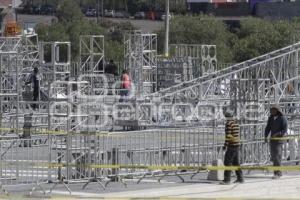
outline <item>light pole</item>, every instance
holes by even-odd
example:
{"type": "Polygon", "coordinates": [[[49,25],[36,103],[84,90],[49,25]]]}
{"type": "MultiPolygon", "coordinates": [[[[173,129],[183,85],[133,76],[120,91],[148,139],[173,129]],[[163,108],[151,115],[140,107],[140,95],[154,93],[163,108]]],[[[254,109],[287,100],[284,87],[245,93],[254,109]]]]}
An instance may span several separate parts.
{"type": "Polygon", "coordinates": [[[170,14],[169,9],[169,0],[166,0],[165,15],[165,42],[164,51],[165,49],[164,55],[165,57],[169,57],[169,12],[170,14]]]}
{"type": "Polygon", "coordinates": [[[104,13],[104,0],[101,0],[101,15],[103,21],[104,13]]]}
{"type": "Polygon", "coordinates": [[[104,7],[104,0],[99,0],[97,0],[97,21],[99,24],[100,20],[100,15],[102,18],[103,21],[104,13],[104,9],[103,11],[104,7]],[[101,1],[101,16],[100,13],[100,1],[101,1]]]}
{"type": "Polygon", "coordinates": [[[97,17],[97,23],[99,23],[99,14],[100,8],[99,10],[100,2],[99,1],[101,0],[97,0],[97,13],[96,11],[97,17]]]}

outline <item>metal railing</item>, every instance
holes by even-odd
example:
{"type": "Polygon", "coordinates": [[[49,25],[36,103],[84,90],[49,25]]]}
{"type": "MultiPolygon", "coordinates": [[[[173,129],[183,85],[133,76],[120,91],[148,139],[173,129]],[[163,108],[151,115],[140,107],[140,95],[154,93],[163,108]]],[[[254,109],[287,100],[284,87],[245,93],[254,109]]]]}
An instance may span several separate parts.
{"type": "MultiPolygon", "coordinates": [[[[31,184],[34,191],[38,187],[45,192],[42,183],[55,183],[51,191],[59,184],[63,184],[70,193],[71,189],[67,186],[73,181],[83,181],[85,187],[91,182],[97,181],[104,189],[111,180],[117,180],[121,181],[128,176],[142,177],[159,169],[163,176],[172,172],[179,177],[177,166],[197,174],[197,168],[209,166],[216,160],[224,158],[224,126],[202,126],[187,128],[171,128],[124,132],[101,133],[91,132],[71,133],[40,135],[35,135],[27,139],[0,140],[0,170],[2,187],[11,186],[17,186],[21,184],[31,184]]],[[[264,124],[241,125],[241,158],[243,166],[265,166],[270,164],[269,151],[268,145],[264,143],[264,124]]],[[[300,162],[299,137],[299,126],[292,123],[289,129],[288,142],[284,143],[283,162],[300,162]]]]}

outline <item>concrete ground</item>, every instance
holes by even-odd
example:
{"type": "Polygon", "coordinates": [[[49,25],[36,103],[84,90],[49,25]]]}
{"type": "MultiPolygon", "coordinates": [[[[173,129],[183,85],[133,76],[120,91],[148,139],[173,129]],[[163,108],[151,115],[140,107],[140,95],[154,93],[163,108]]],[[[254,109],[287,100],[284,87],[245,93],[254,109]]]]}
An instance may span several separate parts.
{"type": "MultiPolygon", "coordinates": [[[[146,33],[152,33],[161,30],[162,27],[163,29],[164,23],[163,21],[143,20],[130,19],[110,18],[104,18],[115,22],[129,22],[138,29],[139,29],[146,33]]],[[[18,17],[18,21],[23,24],[32,24],[30,23],[36,24],[38,23],[51,24],[52,20],[57,21],[56,17],[52,16],[39,15],[35,15],[19,14],[18,17]]],[[[243,19],[243,17],[218,17],[218,19],[225,21],[237,21],[243,19]]],[[[91,17],[88,19],[92,20],[96,20],[96,18],[95,17],[91,17]]]]}
{"type": "MultiPolygon", "coordinates": [[[[71,196],[69,193],[61,184],[52,192],[52,195],[48,194],[44,195],[40,192],[35,192],[32,197],[29,197],[25,194],[21,194],[16,191],[12,193],[10,197],[0,196],[0,199],[90,199],[88,200],[95,199],[300,199],[300,177],[299,173],[290,174],[286,174],[279,180],[271,180],[272,174],[255,173],[257,174],[246,175],[246,182],[243,184],[219,185],[219,182],[209,181],[206,180],[204,175],[199,175],[192,180],[188,177],[185,177],[185,183],[179,182],[181,181],[173,176],[163,180],[160,184],[152,178],[150,179],[146,179],[139,184],[136,183],[136,180],[128,180],[126,181],[128,185],[126,189],[121,183],[112,183],[104,190],[95,183],[90,184],[85,190],[82,190],[82,184],[75,184],[69,185],[72,191],[71,196]]],[[[46,191],[49,192],[51,185],[45,185],[46,191]]]]}

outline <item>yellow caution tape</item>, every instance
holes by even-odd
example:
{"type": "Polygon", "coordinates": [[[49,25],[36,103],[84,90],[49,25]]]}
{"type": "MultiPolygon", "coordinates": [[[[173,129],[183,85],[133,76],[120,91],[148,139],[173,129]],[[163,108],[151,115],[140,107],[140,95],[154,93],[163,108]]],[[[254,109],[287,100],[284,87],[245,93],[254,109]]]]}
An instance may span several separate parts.
{"type": "MultiPolygon", "coordinates": [[[[51,134],[56,135],[61,135],[74,134],[78,134],[78,132],[72,131],[66,132],[68,131],[54,131],[46,129],[41,129],[37,131],[32,131],[31,135],[51,134]]],[[[112,132],[102,131],[101,132],[95,131],[81,131],[80,134],[87,134],[101,136],[106,136],[112,134],[112,132]]],[[[27,128],[22,128],[18,129],[14,128],[0,128],[0,131],[11,132],[13,132],[20,133],[27,129],[28,130],[27,128]]],[[[32,129],[36,128],[34,127],[30,128],[32,129]]]]}
{"type": "Polygon", "coordinates": [[[167,166],[161,165],[121,165],[115,164],[117,165],[103,164],[82,164],[78,163],[76,164],[72,163],[66,164],[68,163],[44,163],[20,161],[8,162],[4,160],[0,162],[2,166],[18,166],[20,165],[25,166],[27,165],[35,167],[61,168],[74,167],[94,169],[143,169],[152,171],[155,170],[162,170],[179,171],[183,170],[198,171],[205,171],[228,170],[248,170],[271,171],[275,171],[279,170],[288,171],[300,171],[300,166],[244,166],[239,166],[241,167],[235,166],[179,166],[165,165],[167,166]]]}
{"type": "MultiPolygon", "coordinates": [[[[69,135],[67,134],[74,135],[78,134],[87,135],[101,136],[118,137],[126,137],[129,135],[123,134],[118,134],[117,132],[99,131],[83,131],[79,133],[74,131],[67,132],[65,131],[55,131],[44,129],[42,129],[37,131],[33,131],[32,135],[48,134],[53,135],[69,135]]],[[[281,137],[273,137],[268,139],[268,140],[273,141],[284,141],[296,139],[300,138],[300,134],[295,134],[293,135],[289,135],[281,137]]],[[[0,128],[0,131],[13,132],[22,132],[25,130],[21,128],[20,129],[12,128],[11,128],[0,128]]],[[[215,136],[211,135],[212,138],[209,139],[213,140],[213,138],[216,142],[219,141],[225,141],[225,135],[221,137],[219,136],[215,136]]],[[[248,142],[263,141],[266,139],[264,138],[255,138],[252,140],[241,140],[242,143],[248,142]]],[[[171,135],[166,138],[177,137],[171,135]]],[[[230,142],[231,141],[227,139],[227,141],[229,141],[230,142]]],[[[34,128],[35,127],[31,128],[34,129],[34,128]]]]}

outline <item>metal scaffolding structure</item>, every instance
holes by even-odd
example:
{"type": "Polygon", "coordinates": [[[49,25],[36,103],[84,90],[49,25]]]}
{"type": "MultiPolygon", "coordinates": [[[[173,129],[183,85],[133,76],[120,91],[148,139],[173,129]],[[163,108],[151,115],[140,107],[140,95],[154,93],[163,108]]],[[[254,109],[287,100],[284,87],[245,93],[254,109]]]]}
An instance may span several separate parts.
{"type": "Polygon", "coordinates": [[[28,104],[23,102],[23,93],[24,89],[23,84],[24,79],[27,73],[31,72],[33,66],[37,66],[38,56],[38,38],[36,34],[27,34],[22,36],[16,37],[1,37],[0,40],[0,83],[0,95],[1,129],[1,134],[12,133],[17,135],[21,133],[20,129],[24,121],[24,117],[28,112],[29,108],[28,104]]]}
{"type": "Polygon", "coordinates": [[[230,81],[230,107],[234,109],[235,115],[239,118],[242,123],[247,124],[254,124],[263,123],[266,119],[270,105],[271,100],[269,94],[265,92],[268,91],[270,87],[270,83],[269,79],[235,79],[230,81]]]}
{"type": "Polygon", "coordinates": [[[141,96],[152,93],[157,91],[157,34],[144,34],[139,31],[135,31],[130,33],[125,36],[125,68],[129,70],[130,75],[135,86],[136,96],[141,96]]]}
{"type": "Polygon", "coordinates": [[[41,73],[44,77],[43,78],[45,84],[48,85],[55,81],[61,81],[68,80],[70,75],[71,55],[71,46],[70,42],[40,42],[39,45],[39,62],[41,69],[41,73]]]}
{"type": "Polygon", "coordinates": [[[83,36],[80,36],[79,50],[80,60],[80,70],[81,74],[91,74],[95,73],[99,74],[100,73],[104,73],[104,59],[105,53],[104,40],[104,36],[100,35],[87,35],[83,36]]]}
{"type": "Polygon", "coordinates": [[[174,44],[170,46],[174,57],[177,58],[190,58],[193,64],[193,74],[195,78],[205,75],[209,74],[217,70],[217,49],[216,45],[206,45],[186,44],[174,44]]]}
{"type": "Polygon", "coordinates": [[[24,38],[22,41],[22,54],[24,55],[23,62],[23,69],[27,71],[30,70],[35,67],[39,67],[39,44],[38,35],[34,33],[35,34],[31,34],[23,36],[24,38]]]}
{"type": "Polygon", "coordinates": [[[157,78],[157,84],[158,90],[165,89],[180,83],[192,80],[193,78],[193,66],[191,58],[190,57],[188,58],[176,58],[162,59],[158,59],[157,78]]]}
{"type": "MultiPolygon", "coordinates": [[[[157,36],[153,34],[146,34],[136,31],[125,36],[125,66],[129,71],[134,84],[136,93],[124,100],[119,96],[120,82],[104,74],[104,36],[80,36],[80,71],[73,75],[74,80],[70,80],[71,50],[70,42],[39,42],[36,34],[10,38],[0,38],[0,115],[1,137],[11,132],[17,136],[8,144],[0,141],[1,167],[1,174],[5,174],[4,185],[14,185],[42,181],[47,176],[50,181],[56,180],[58,184],[62,184],[71,192],[66,182],[73,180],[87,181],[85,187],[91,182],[95,181],[104,189],[107,185],[102,183],[102,177],[112,179],[116,177],[122,181],[122,175],[132,175],[132,171],[142,173],[144,178],[149,172],[144,166],[172,166],[199,167],[211,164],[213,160],[222,158],[224,154],[222,147],[224,143],[224,124],[223,107],[232,107],[241,125],[242,157],[243,165],[266,165],[269,161],[269,151],[262,141],[264,125],[269,114],[270,104],[277,103],[283,107],[289,122],[288,134],[299,137],[300,117],[299,77],[300,68],[299,63],[300,43],[295,44],[221,70],[216,70],[216,46],[178,45],[175,52],[177,57],[160,61],[163,66],[158,68],[157,53],[157,36]],[[34,102],[25,98],[24,76],[38,66],[43,77],[40,89],[48,97],[34,102]],[[8,172],[18,168],[13,164],[22,158],[27,165],[21,170],[32,173],[40,169],[36,177],[11,176],[8,172]],[[201,76],[195,78],[191,68],[193,59],[201,59],[201,76]],[[45,142],[38,146],[33,138],[17,138],[26,130],[37,133],[36,137],[45,142]],[[20,148],[26,145],[32,147],[32,154],[25,158],[20,148]],[[159,82],[168,79],[169,75],[177,77],[180,83],[172,82],[168,85],[159,82]],[[135,129],[149,129],[129,132],[117,132],[126,126],[135,129]],[[32,167],[32,163],[37,160],[47,167],[32,167]],[[113,165],[125,165],[124,169],[109,167],[113,165]],[[157,86],[165,86],[163,90],[157,91],[157,86]],[[32,109],[32,104],[38,104],[38,109],[32,109]],[[57,166],[56,170],[50,167],[57,166]]],[[[300,161],[299,139],[291,139],[285,148],[284,161],[300,161]]]]}
{"type": "Polygon", "coordinates": [[[20,92],[20,82],[19,75],[22,68],[18,52],[14,51],[0,52],[0,82],[1,80],[0,89],[0,103],[1,109],[0,107],[1,123],[0,121],[1,126],[10,129],[3,132],[1,128],[1,134],[9,133],[10,132],[18,134],[20,126],[19,119],[20,110],[19,107],[19,102],[21,93],[20,92]]]}
{"type": "MultiPolygon", "coordinates": [[[[117,83],[111,84],[106,75],[99,74],[95,69],[104,60],[104,36],[80,36],[81,55],[86,59],[81,58],[82,68],[96,64],[87,70],[81,71],[75,80],[86,82],[86,93],[97,98],[97,102],[105,103],[105,108],[99,108],[99,115],[95,114],[90,123],[94,125],[99,118],[105,121],[103,115],[109,115],[109,126],[113,127],[115,122],[121,122],[114,117],[113,111],[125,116],[130,119],[128,123],[156,126],[160,124],[182,124],[196,123],[203,120],[194,112],[199,110],[198,105],[203,110],[204,105],[214,104],[218,107],[229,105],[235,108],[238,115],[244,108],[258,108],[255,120],[262,121],[268,113],[267,108],[270,103],[289,102],[291,97],[294,103],[299,95],[299,76],[298,55],[300,47],[299,43],[284,48],[239,64],[192,79],[193,74],[190,69],[182,67],[183,71],[178,71],[177,75],[183,74],[180,84],[172,83],[168,85],[158,81],[176,75],[174,65],[176,58],[167,61],[169,68],[162,74],[157,72],[157,62],[156,47],[157,39],[156,35],[142,33],[137,31],[127,35],[125,42],[125,51],[126,65],[130,72],[137,93],[132,97],[138,97],[138,100],[130,100],[129,111],[121,104],[117,105],[118,101],[117,83]],[[159,84],[167,88],[152,94],[159,84]]],[[[67,42],[38,43],[37,35],[32,34],[25,37],[7,38],[1,38],[2,60],[2,68],[6,72],[1,74],[2,82],[1,90],[2,100],[6,99],[10,102],[20,101],[17,107],[25,113],[31,112],[30,103],[25,101],[21,98],[4,97],[9,86],[12,94],[18,94],[23,97],[24,88],[18,83],[32,67],[40,65],[43,78],[41,84],[41,90],[47,95],[49,91],[48,87],[55,81],[70,81],[71,44],[67,42]],[[11,81],[14,85],[8,86],[11,81]]],[[[175,55],[192,58],[196,58],[204,55],[211,60],[215,59],[215,46],[204,46],[192,45],[188,46],[177,45],[175,55]],[[203,47],[208,47],[207,51],[203,51],[203,47]],[[209,48],[213,49],[211,54],[209,48]]],[[[40,114],[45,116],[43,125],[46,121],[46,105],[40,107],[40,114]]],[[[223,111],[219,110],[216,115],[221,116],[223,111]]],[[[10,107],[16,110],[16,105],[10,107]]],[[[42,104],[43,100],[38,102],[42,104]]]]}
{"type": "Polygon", "coordinates": [[[133,31],[128,31],[124,36],[124,65],[125,69],[131,69],[134,63],[137,56],[137,52],[135,50],[135,42],[134,44],[135,39],[134,35],[140,35],[143,33],[139,30],[135,30],[133,31]]]}
{"type": "MultiPolygon", "coordinates": [[[[146,96],[152,103],[152,108],[148,113],[153,113],[154,110],[163,109],[158,112],[160,116],[156,117],[155,124],[160,121],[164,124],[180,125],[194,122],[198,123],[206,120],[198,113],[194,111],[199,111],[198,106],[202,109],[205,104],[208,110],[212,107],[222,107],[231,105],[235,109],[238,116],[245,114],[244,110],[251,110],[251,119],[256,123],[264,121],[268,115],[270,103],[279,103],[288,99],[293,99],[293,103],[299,101],[299,67],[298,60],[300,44],[298,43],[287,47],[224,69],[178,84],[146,96]]],[[[223,120],[222,109],[218,109],[213,111],[221,122],[223,120]]],[[[144,116],[146,113],[141,108],[135,108],[144,116]]],[[[247,122],[242,118],[246,116],[241,116],[241,121],[247,122]]],[[[153,124],[153,121],[149,120],[149,124],[153,124]]],[[[151,119],[152,115],[145,118],[151,119]]],[[[169,71],[168,75],[173,73],[169,71]]]]}
{"type": "Polygon", "coordinates": [[[280,102],[280,99],[287,95],[286,88],[291,85],[294,89],[295,93],[300,93],[298,92],[299,85],[297,80],[299,75],[298,56],[300,44],[298,43],[267,54],[229,67],[212,73],[208,75],[197,78],[187,82],[182,83],[150,95],[148,97],[158,97],[163,101],[177,97],[183,97],[189,99],[198,99],[198,101],[209,99],[214,99],[217,94],[221,98],[225,98],[229,99],[230,80],[235,79],[269,79],[273,89],[266,92],[275,98],[274,102],[280,102]]]}

